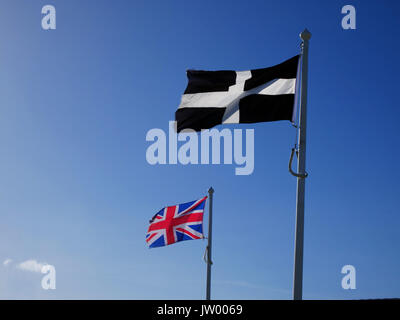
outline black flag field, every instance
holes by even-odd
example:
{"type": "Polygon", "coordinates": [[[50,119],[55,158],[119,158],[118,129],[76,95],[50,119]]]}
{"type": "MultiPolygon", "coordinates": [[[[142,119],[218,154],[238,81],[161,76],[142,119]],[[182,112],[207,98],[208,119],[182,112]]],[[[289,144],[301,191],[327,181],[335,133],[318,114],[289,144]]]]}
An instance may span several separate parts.
{"type": "Polygon", "coordinates": [[[240,123],[251,123],[284,120],[292,120],[299,56],[298,55],[280,64],[271,67],[246,71],[205,71],[187,70],[188,84],[182,97],[180,106],[175,114],[178,132],[188,128],[198,131],[214,127],[219,124],[240,123]]]}

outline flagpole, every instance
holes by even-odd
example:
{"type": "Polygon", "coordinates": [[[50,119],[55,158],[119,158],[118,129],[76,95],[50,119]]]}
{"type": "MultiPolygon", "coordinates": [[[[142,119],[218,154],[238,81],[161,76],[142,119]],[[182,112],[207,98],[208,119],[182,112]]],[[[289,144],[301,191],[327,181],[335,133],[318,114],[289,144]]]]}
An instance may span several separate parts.
{"type": "Polygon", "coordinates": [[[293,297],[294,300],[302,300],[303,263],[304,228],[304,213],[305,191],[305,181],[306,173],[305,169],[306,161],[306,137],[307,115],[307,91],[308,69],[308,51],[309,41],[311,37],[311,33],[306,29],[299,35],[302,40],[301,49],[301,84],[299,133],[298,144],[298,171],[299,175],[297,178],[297,190],[296,213],[295,255],[294,266],[293,297]]]}
{"type": "Polygon", "coordinates": [[[206,300],[210,300],[211,298],[211,268],[212,262],[211,258],[212,248],[212,205],[214,189],[211,186],[208,191],[209,195],[209,216],[208,231],[208,235],[207,256],[207,277],[206,296],[206,300]]]}

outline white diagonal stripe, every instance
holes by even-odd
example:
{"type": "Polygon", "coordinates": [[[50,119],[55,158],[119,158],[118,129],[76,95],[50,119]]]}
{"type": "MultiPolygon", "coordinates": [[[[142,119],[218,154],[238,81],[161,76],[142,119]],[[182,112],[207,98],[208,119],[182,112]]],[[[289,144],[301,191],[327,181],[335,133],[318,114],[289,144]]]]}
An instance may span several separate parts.
{"type": "Polygon", "coordinates": [[[237,83],[229,88],[229,91],[221,92],[208,92],[182,95],[181,102],[179,109],[184,108],[227,108],[228,106],[232,106],[242,98],[248,95],[253,94],[278,95],[283,94],[295,94],[295,87],[296,79],[277,79],[247,91],[243,91],[244,84],[246,75],[249,71],[245,71],[243,72],[238,72],[237,83]]]}
{"type": "Polygon", "coordinates": [[[222,121],[223,124],[227,124],[240,123],[239,110],[239,103],[241,99],[249,95],[255,94],[274,95],[286,94],[290,94],[295,92],[295,87],[296,79],[276,79],[257,87],[247,91],[244,91],[231,102],[226,108],[222,121]]]}

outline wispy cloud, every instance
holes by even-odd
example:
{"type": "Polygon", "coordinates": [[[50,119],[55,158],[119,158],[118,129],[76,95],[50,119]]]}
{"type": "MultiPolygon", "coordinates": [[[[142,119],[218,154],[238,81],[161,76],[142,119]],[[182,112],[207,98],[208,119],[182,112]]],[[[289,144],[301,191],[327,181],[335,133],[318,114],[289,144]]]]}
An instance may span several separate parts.
{"type": "Polygon", "coordinates": [[[42,267],[48,264],[46,263],[40,263],[33,259],[32,259],[25,261],[18,264],[16,267],[21,270],[25,271],[36,272],[41,273],[42,267]]]}
{"type": "Polygon", "coordinates": [[[9,258],[8,258],[4,260],[3,264],[6,268],[13,260],[9,258]]]}

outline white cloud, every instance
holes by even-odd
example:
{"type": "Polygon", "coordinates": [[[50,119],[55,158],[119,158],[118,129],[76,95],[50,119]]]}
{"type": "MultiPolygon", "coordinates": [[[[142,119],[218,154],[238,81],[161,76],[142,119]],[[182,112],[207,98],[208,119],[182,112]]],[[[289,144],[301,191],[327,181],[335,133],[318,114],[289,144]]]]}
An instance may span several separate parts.
{"type": "Polygon", "coordinates": [[[8,257],[6,260],[4,260],[3,264],[6,268],[13,260],[9,258],[8,257]]]}
{"type": "Polygon", "coordinates": [[[18,264],[16,267],[21,270],[25,271],[36,272],[41,273],[42,267],[48,264],[46,263],[40,263],[33,259],[32,259],[25,261],[18,264]]]}

